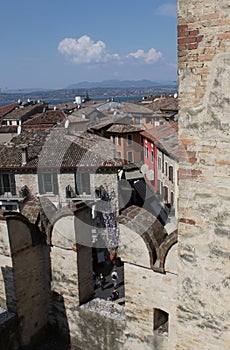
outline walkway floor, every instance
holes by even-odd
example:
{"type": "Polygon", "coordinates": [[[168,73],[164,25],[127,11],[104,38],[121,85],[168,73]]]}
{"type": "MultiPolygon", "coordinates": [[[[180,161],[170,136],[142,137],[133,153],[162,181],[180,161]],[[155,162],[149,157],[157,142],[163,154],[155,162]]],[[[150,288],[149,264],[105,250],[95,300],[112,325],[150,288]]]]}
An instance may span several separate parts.
{"type": "Polygon", "coordinates": [[[98,283],[94,293],[94,298],[100,298],[105,299],[109,298],[112,294],[112,290],[116,289],[119,293],[119,299],[124,297],[124,266],[116,266],[116,270],[118,274],[118,284],[116,288],[115,289],[112,282],[111,275],[111,273],[113,269],[113,263],[112,263],[108,260],[103,263],[99,264],[95,270],[95,272],[98,276],[102,271],[106,279],[106,282],[103,291],[100,287],[98,283]]]}

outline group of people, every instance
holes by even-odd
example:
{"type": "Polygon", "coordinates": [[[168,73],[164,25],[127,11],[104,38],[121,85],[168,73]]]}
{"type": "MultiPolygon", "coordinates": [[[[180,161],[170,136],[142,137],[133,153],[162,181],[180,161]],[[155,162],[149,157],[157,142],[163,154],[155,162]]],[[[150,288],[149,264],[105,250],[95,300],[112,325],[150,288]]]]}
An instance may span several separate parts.
{"type": "MultiPolygon", "coordinates": [[[[118,282],[118,274],[116,270],[117,269],[113,269],[112,273],[111,274],[111,278],[114,288],[114,289],[111,296],[106,299],[108,300],[115,300],[119,298],[119,291],[117,290],[118,282]]],[[[106,279],[102,272],[101,274],[100,272],[98,278],[94,272],[94,290],[95,288],[96,290],[98,283],[102,291],[103,290],[104,290],[106,282],[106,279]]]]}

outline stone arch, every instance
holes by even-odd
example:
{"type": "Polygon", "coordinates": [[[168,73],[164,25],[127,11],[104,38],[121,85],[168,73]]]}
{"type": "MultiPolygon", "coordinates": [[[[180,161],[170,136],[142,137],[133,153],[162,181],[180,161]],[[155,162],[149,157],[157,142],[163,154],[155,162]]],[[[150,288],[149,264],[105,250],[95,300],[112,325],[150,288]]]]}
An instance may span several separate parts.
{"type": "Polygon", "coordinates": [[[52,226],[50,227],[51,247],[51,260],[52,282],[52,290],[59,295],[66,295],[66,304],[70,303],[69,307],[76,305],[80,305],[91,299],[93,295],[93,281],[92,258],[91,225],[86,222],[90,223],[91,217],[91,209],[86,205],[81,204],[72,211],[68,208],[59,210],[52,218],[52,226]]]}
{"type": "Polygon", "coordinates": [[[9,238],[13,269],[13,274],[15,293],[15,311],[19,318],[20,340],[22,345],[28,345],[33,337],[46,329],[49,321],[46,316],[49,312],[50,290],[50,276],[48,272],[50,267],[49,250],[43,235],[36,223],[31,223],[26,217],[19,213],[13,212],[7,212],[6,215],[7,226],[9,238]]]}
{"type": "Polygon", "coordinates": [[[142,208],[131,206],[123,211],[118,219],[121,226],[121,243],[119,247],[119,253],[123,261],[126,261],[150,268],[157,272],[165,273],[165,259],[167,254],[170,249],[177,241],[177,230],[168,235],[162,224],[153,214],[142,208]],[[130,237],[130,240],[124,237],[125,235],[130,237]],[[148,264],[147,261],[147,255],[148,257],[148,264]]]}

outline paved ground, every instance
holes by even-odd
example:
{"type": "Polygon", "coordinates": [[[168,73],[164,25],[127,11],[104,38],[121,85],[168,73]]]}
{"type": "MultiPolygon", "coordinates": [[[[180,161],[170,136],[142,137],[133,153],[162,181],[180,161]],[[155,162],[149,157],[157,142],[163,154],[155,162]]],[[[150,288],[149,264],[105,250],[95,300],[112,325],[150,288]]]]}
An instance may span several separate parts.
{"type": "MultiPolygon", "coordinates": [[[[95,290],[94,294],[94,298],[99,298],[106,299],[110,297],[114,288],[111,277],[111,273],[114,267],[112,263],[108,260],[109,261],[105,261],[105,263],[98,264],[97,268],[95,270],[96,274],[99,275],[101,271],[102,272],[106,278],[106,282],[104,286],[104,290],[102,290],[98,284],[95,290]]],[[[119,293],[119,299],[124,297],[124,266],[116,266],[115,268],[118,274],[118,284],[116,288],[116,289],[119,293]]]]}
{"type": "MultiPolygon", "coordinates": [[[[106,280],[103,291],[98,284],[95,290],[93,298],[97,298],[106,299],[112,295],[114,288],[111,277],[111,273],[114,268],[114,263],[107,259],[102,263],[94,265],[94,271],[98,277],[101,272],[105,275],[106,280]]],[[[74,347],[69,345],[65,343],[57,337],[51,336],[46,341],[36,346],[33,350],[81,350],[80,348],[74,347]]],[[[124,302],[124,266],[123,265],[117,266],[115,268],[118,274],[118,282],[117,289],[119,293],[119,298],[117,301],[119,304],[119,299],[122,305],[124,302]]]]}

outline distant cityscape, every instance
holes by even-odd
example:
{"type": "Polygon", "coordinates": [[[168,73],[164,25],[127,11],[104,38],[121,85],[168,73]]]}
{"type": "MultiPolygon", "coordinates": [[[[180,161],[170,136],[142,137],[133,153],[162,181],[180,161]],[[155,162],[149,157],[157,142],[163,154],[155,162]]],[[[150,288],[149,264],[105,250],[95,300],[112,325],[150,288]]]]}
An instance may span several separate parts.
{"type": "MultiPolygon", "coordinates": [[[[0,104],[4,105],[20,100],[34,99],[35,100],[42,100],[50,102],[62,103],[72,101],[74,100],[75,96],[80,96],[83,98],[87,96],[91,99],[98,100],[114,99],[117,101],[138,100],[153,95],[167,95],[177,93],[177,86],[176,82],[169,84],[159,84],[149,81],[149,85],[144,81],[136,83],[131,81],[129,83],[120,81],[120,87],[113,87],[118,84],[111,81],[111,88],[108,80],[107,86],[95,86],[85,83],[85,87],[71,88],[71,86],[76,86],[78,85],[71,85],[67,88],[55,90],[35,89],[1,90],[0,99],[0,104]]],[[[79,86],[82,86],[80,82],[79,86]]]]}

